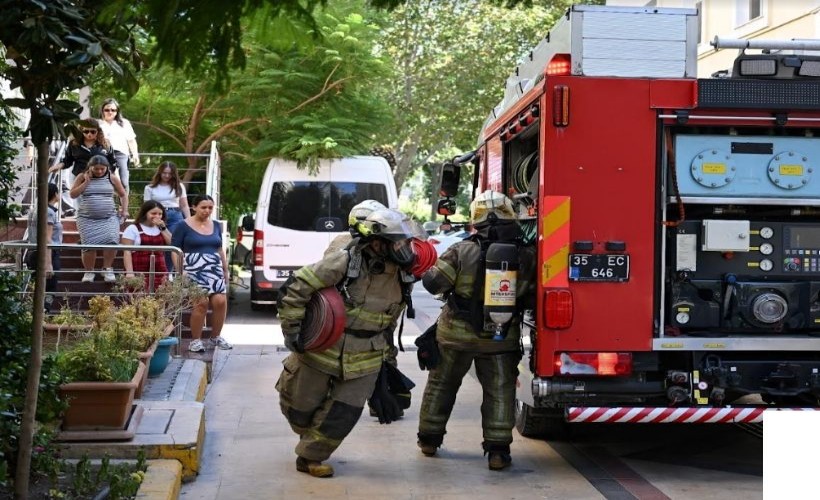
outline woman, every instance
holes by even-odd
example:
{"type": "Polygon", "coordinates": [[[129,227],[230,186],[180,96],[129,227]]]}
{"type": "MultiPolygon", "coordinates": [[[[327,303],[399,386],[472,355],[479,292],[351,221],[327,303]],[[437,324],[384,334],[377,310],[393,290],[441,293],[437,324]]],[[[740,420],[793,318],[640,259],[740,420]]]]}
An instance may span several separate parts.
{"type": "MultiPolygon", "coordinates": [[[[69,193],[71,197],[78,200],[77,225],[82,245],[115,245],[119,244],[120,216],[124,220],[128,215],[128,195],[119,178],[110,174],[110,163],[104,156],[96,155],[89,160],[87,170],[77,177],[69,193]],[[115,193],[120,199],[120,208],[118,213],[113,197],[115,193]]],[[[82,260],[85,271],[82,282],[93,282],[95,277],[96,250],[83,250],[82,260]]],[[[103,253],[103,277],[106,282],[117,281],[113,270],[113,264],[116,254],[116,249],[105,249],[103,253]]]]}
{"type": "Polygon", "coordinates": [[[209,304],[212,309],[212,331],[211,344],[221,349],[232,349],[232,345],[223,339],[220,335],[225,320],[227,307],[226,288],[226,278],[228,274],[228,263],[222,243],[222,232],[220,224],[210,218],[214,205],[213,198],[208,195],[197,195],[193,202],[193,214],[175,228],[172,238],[172,245],[180,248],[183,252],[183,262],[175,255],[175,266],[207,292],[208,296],[199,301],[192,310],[190,324],[192,339],[188,350],[192,352],[204,352],[205,348],[201,339],[205,318],[209,304]]]}
{"type": "MultiPolygon", "coordinates": [[[[59,204],[60,194],[58,186],[53,183],[48,183],[48,201],[46,238],[49,243],[59,245],[63,243],[63,226],[59,216],[59,204]]],[[[50,312],[57,286],[57,279],[56,272],[61,269],[60,260],[60,251],[53,248],[50,252],[46,252],[45,267],[46,280],[45,285],[46,294],[45,301],[46,313],[50,312]]],[[[36,209],[29,214],[28,235],[28,243],[37,244],[37,226],[36,209]]],[[[37,270],[37,249],[28,251],[26,258],[26,264],[30,270],[37,270]]]]}
{"type": "Polygon", "coordinates": [[[140,163],[136,135],[130,122],[122,116],[118,102],[112,98],[104,99],[100,109],[101,126],[112,145],[116,159],[120,178],[127,192],[129,188],[129,160],[135,167],[139,167],[140,163]]]}
{"type": "MultiPolygon", "coordinates": [[[[92,156],[99,155],[105,156],[111,166],[112,172],[116,170],[117,162],[111,145],[100,128],[98,121],[94,119],[85,119],[77,124],[82,137],[72,139],[67,146],[63,158],[48,169],[49,173],[53,173],[63,169],[71,168],[71,177],[64,180],[67,186],[72,185],[76,177],[86,170],[88,162],[92,156]]],[[[66,211],[66,216],[73,216],[76,212],[72,208],[66,211]]]]}
{"type": "MultiPolygon", "coordinates": [[[[166,224],[166,213],[162,204],[156,201],[150,200],[143,203],[135,219],[135,223],[128,226],[123,232],[121,244],[126,245],[168,245],[171,241],[171,233],[166,224]]],[[[135,272],[144,273],[145,291],[153,291],[163,283],[166,277],[167,269],[164,257],[165,251],[138,251],[124,250],[124,265],[127,277],[133,276],[135,272]],[[153,284],[150,273],[151,269],[150,260],[151,255],[155,256],[153,284]]]]}
{"type": "MultiPolygon", "coordinates": [[[[176,164],[170,161],[165,161],[160,164],[150,183],[144,188],[144,201],[153,200],[159,202],[166,208],[166,223],[169,230],[173,234],[175,227],[191,214],[187,200],[186,190],[180,179],[176,164]]],[[[174,269],[171,253],[166,253],[166,264],[169,271],[174,269]]]]}

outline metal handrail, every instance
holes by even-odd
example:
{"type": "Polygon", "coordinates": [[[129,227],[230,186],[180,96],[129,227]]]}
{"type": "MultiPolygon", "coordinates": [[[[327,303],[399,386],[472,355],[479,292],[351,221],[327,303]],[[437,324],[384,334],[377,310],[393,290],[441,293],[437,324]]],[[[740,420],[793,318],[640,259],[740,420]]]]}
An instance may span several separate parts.
{"type": "MultiPolygon", "coordinates": [[[[183,252],[180,248],[169,245],[128,245],[124,244],[108,245],[61,244],[57,245],[49,243],[46,248],[59,250],[66,249],[91,250],[103,250],[110,249],[128,251],[154,251],[171,252],[178,255],[178,262],[182,262],[183,252]]],[[[6,248],[24,250],[37,248],[37,244],[22,240],[13,240],[15,241],[0,242],[0,250],[6,248]]],[[[147,291],[151,294],[154,290],[153,287],[154,279],[156,274],[155,267],[155,257],[152,253],[149,260],[149,287],[147,291]]],[[[22,252],[19,253],[17,264],[18,269],[22,269],[22,252]]],[[[167,274],[172,275],[180,274],[176,271],[168,271],[167,274]]]]}
{"type": "MultiPolygon", "coordinates": [[[[179,262],[182,262],[183,251],[178,247],[167,245],[127,245],[123,244],[113,245],[55,244],[48,244],[46,249],[65,250],[103,250],[110,249],[134,251],[156,251],[171,252],[179,256],[179,262]]],[[[22,240],[0,242],[0,251],[5,249],[16,250],[16,271],[23,270],[22,256],[23,250],[32,250],[37,248],[37,244],[22,240]]],[[[154,254],[150,258],[149,277],[149,285],[148,294],[153,293],[153,282],[156,272],[154,268],[154,254]]],[[[172,318],[175,325],[175,336],[181,340],[182,328],[181,315],[183,311],[177,311],[177,318],[172,318]]],[[[74,293],[68,292],[61,295],[68,296],[84,296],[88,293],[74,293]]],[[[80,269],[66,270],[62,269],[60,273],[83,271],[80,269]]],[[[167,271],[168,275],[180,275],[180,271],[167,271]]]]}

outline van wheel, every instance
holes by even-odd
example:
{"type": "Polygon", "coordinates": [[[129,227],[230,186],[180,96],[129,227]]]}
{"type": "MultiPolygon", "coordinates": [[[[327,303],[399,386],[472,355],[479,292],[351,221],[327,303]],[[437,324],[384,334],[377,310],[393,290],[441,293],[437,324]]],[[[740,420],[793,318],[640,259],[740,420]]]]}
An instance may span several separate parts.
{"type": "Polygon", "coordinates": [[[564,418],[564,412],[563,408],[535,408],[516,398],[515,407],[515,427],[523,437],[560,440],[569,438],[571,428],[564,418]]]}

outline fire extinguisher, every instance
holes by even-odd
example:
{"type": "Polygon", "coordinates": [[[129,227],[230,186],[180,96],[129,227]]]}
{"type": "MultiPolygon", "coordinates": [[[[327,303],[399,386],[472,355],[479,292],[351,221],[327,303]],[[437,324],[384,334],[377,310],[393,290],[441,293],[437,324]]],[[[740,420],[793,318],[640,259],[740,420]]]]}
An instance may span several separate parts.
{"type": "Polygon", "coordinates": [[[500,341],[506,337],[507,330],[504,326],[511,321],[515,313],[516,307],[516,291],[517,273],[519,266],[519,253],[518,248],[515,244],[495,242],[490,245],[486,254],[485,286],[484,291],[484,316],[495,326],[493,340],[500,341]]]}

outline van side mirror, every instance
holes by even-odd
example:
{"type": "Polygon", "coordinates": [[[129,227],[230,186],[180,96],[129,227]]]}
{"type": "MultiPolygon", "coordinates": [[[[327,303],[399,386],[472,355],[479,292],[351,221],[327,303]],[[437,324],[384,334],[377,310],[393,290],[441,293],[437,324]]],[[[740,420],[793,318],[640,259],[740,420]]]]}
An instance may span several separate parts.
{"type": "Polygon", "coordinates": [[[455,200],[449,198],[439,199],[437,206],[437,213],[446,217],[455,214],[456,210],[456,204],[455,200]]]}
{"type": "Polygon", "coordinates": [[[439,188],[439,195],[445,197],[455,197],[458,193],[458,189],[460,178],[461,167],[450,162],[442,164],[441,181],[439,188]]]}
{"type": "Polygon", "coordinates": [[[248,214],[243,217],[242,222],[242,228],[245,232],[249,232],[254,230],[255,226],[255,219],[253,214],[248,214]]]}

